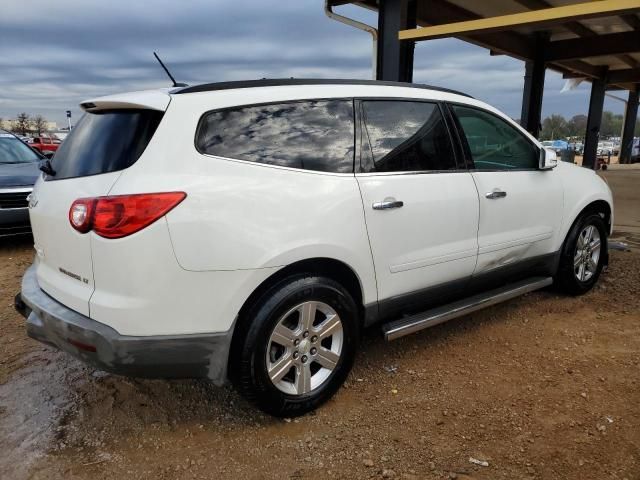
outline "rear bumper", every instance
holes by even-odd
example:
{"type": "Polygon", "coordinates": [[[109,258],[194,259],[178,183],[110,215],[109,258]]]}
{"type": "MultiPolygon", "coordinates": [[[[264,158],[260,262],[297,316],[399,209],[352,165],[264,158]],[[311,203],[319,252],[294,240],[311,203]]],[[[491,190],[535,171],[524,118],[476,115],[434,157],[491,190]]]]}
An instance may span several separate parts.
{"type": "Polygon", "coordinates": [[[64,306],[45,293],[38,285],[35,266],[31,266],[23,277],[21,293],[16,297],[16,308],[27,320],[27,332],[30,337],[64,351],[102,370],[129,376],[153,378],[207,378],[220,385],[226,382],[227,361],[231,342],[232,329],[226,333],[158,336],[125,336],[108,326],[87,317],[64,306]]]}

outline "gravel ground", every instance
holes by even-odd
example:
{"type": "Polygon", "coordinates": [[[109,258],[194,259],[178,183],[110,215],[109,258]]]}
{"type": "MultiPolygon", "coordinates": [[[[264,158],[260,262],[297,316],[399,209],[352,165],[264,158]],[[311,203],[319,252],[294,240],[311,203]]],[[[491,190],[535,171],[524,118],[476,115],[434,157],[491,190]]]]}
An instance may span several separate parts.
{"type": "Polygon", "coordinates": [[[153,381],[122,378],[90,369],[72,358],[25,338],[23,320],[12,309],[12,297],[19,287],[19,278],[33,256],[29,241],[0,243],[0,321],[2,332],[0,344],[0,478],[52,479],[172,478],[318,478],[493,479],[497,478],[640,479],[640,252],[613,252],[610,268],[594,291],[581,298],[567,298],[551,292],[539,292],[391,343],[385,343],[374,329],[368,334],[349,380],[332,401],[315,413],[291,421],[270,418],[255,411],[230,388],[216,388],[203,381],[153,381]],[[489,463],[485,466],[471,463],[470,458],[489,463]]]}
{"type": "Polygon", "coordinates": [[[130,379],[102,373],[25,337],[24,321],[13,309],[13,298],[33,254],[30,238],[0,242],[0,479],[111,479],[116,478],[185,479],[342,478],[465,479],[640,479],[640,192],[640,171],[608,172],[606,176],[616,195],[616,239],[626,241],[634,251],[612,253],[611,264],[594,290],[580,298],[562,297],[550,291],[538,292],[387,344],[375,329],[367,332],[353,371],[346,384],[331,401],[316,412],[295,420],[277,420],[255,411],[230,388],[216,388],[204,381],[158,381],[130,379]]]}

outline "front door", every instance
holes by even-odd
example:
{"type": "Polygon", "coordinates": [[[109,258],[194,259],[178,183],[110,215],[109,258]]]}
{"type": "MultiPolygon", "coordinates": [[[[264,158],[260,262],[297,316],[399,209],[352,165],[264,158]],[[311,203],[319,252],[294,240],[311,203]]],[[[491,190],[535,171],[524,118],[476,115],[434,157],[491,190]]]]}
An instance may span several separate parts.
{"type": "Polygon", "coordinates": [[[473,163],[472,175],[478,190],[480,210],[480,219],[478,233],[478,260],[475,275],[489,272],[494,269],[520,264],[525,270],[536,258],[543,262],[552,259],[562,218],[563,204],[563,189],[558,173],[552,170],[539,170],[539,147],[514,126],[494,113],[466,106],[453,105],[452,109],[462,130],[467,153],[473,163]]]}
{"type": "Polygon", "coordinates": [[[458,168],[450,135],[439,105],[434,102],[390,100],[362,100],[361,105],[361,170],[356,176],[361,192],[366,222],[375,266],[381,316],[393,315],[398,312],[415,310],[446,293],[451,294],[456,287],[459,293],[473,272],[476,264],[479,203],[472,175],[463,167],[458,168]]]}

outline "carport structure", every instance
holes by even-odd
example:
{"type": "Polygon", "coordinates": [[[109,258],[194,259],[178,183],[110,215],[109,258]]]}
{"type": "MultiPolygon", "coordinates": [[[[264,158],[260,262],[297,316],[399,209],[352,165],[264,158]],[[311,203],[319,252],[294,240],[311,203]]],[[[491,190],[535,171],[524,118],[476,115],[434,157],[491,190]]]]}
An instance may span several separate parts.
{"type": "Polygon", "coordinates": [[[640,74],[640,0],[599,0],[584,2],[565,0],[367,0],[360,1],[327,0],[326,11],[332,17],[372,33],[377,50],[376,57],[376,79],[383,80],[412,82],[415,42],[441,38],[456,38],[488,49],[491,55],[507,55],[525,61],[525,70],[521,117],[521,124],[535,136],[539,137],[545,74],[547,68],[560,72],[566,78],[584,78],[591,82],[591,86],[583,165],[595,169],[597,146],[606,90],[628,90],[628,97],[620,156],[622,163],[630,158],[637,113],[640,74]],[[332,7],[350,3],[378,12],[377,30],[333,14],[332,7]]]}

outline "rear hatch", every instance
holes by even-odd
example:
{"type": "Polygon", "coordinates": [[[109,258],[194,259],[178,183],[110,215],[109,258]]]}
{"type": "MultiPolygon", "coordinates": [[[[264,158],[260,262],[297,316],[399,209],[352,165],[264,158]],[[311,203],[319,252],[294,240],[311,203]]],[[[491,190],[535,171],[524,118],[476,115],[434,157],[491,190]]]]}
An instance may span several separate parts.
{"type": "Polygon", "coordinates": [[[94,283],[90,235],[78,233],[71,225],[69,219],[69,208],[76,199],[107,195],[124,169],[132,165],[142,154],[152,137],[169,102],[169,95],[163,95],[167,101],[148,104],[132,103],[129,93],[124,100],[111,97],[105,97],[82,104],[87,112],[64,141],[51,161],[55,175],[42,175],[36,183],[30,202],[30,214],[37,260],[37,277],[41,288],[58,301],[77,312],[89,316],[89,301],[94,289],[94,283]]]}

